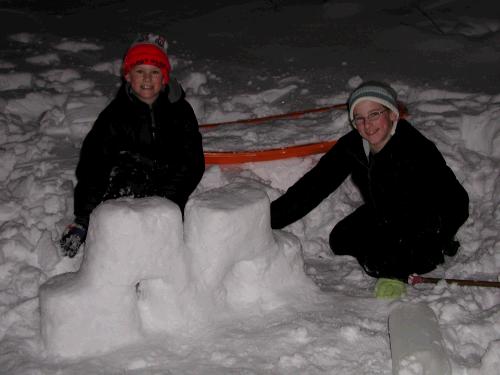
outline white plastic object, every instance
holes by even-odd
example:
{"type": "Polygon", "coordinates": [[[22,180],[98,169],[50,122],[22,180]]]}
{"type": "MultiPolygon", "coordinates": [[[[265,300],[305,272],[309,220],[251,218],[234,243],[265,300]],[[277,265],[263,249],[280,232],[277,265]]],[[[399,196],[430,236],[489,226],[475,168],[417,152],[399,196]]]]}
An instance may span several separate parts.
{"type": "Polygon", "coordinates": [[[447,356],[437,318],[431,308],[424,304],[401,304],[392,310],[389,316],[389,330],[393,372],[393,375],[411,374],[434,375],[451,375],[451,367],[447,356]]]}

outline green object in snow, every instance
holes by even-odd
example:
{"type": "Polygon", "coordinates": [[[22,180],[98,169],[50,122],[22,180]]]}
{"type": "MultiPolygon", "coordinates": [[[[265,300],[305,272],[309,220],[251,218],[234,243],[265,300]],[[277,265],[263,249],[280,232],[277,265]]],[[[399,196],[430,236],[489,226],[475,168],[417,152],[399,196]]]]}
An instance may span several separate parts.
{"type": "Polygon", "coordinates": [[[393,299],[398,298],[402,296],[406,293],[406,285],[402,281],[395,279],[379,278],[376,283],[374,292],[376,298],[393,299]]]}

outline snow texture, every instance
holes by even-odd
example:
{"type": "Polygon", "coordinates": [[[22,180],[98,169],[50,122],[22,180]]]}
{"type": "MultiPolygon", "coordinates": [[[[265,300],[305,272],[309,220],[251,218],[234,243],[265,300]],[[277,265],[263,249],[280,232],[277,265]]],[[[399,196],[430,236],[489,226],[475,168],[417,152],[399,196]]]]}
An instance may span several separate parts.
{"type": "Polygon", "coordinates": [[[393,374],[397,375],[403,373],[407,373],[409,368],[419,368],[417,373],[428,374],[433,374],[450,375],[451,371],[447,354],[444,347],[438,321],[432,310],[428,306],[421,304],[403,304],[393,309],[389,316],[389,330],[393,369],[393,374]]]}
{"type": "MultiPolygon", "coordinates": [[[[75,259],[62,258],[56,244],[65,226],[71,222],[74,174],[81,142],[98,114],[117,92],[122,55],[137,32],[152,31],[166,34],[175,76],[184,88],[201,124],[274,114],[344,102],[352,88],[365,80],[378,79],[391,83],[408,108],[412,125],[434,141],[470,196],[470,217],[456,236],[462,242],[458,254],[428,276],[500,281],[500,177],[499,172],[500,128],[500,70],[500,4],[488,0],[368,1],[220,1],[160,2],[156,0],[141,2],[102,0],[89,4],[79,1],[6,1],[0,9],[0,266],[0,374],[40,374],[390,374],[392,370],[387,320],[397,303],[424,303],[436,314],[453,375],[497,375],[500,364],[500,295],[495,288],[460,287],[443,283],[410,287],[406,296],[396,303],[373,299],[374,280],[365,275],[352,257],[331,255],[327,240],[332,227],[361,203],[360,195],[349,180],[303,219],[281,231],[267,232],[263,221],[250,218],[245,210],[237,220],[229,214],[240,198],[225,201],[220,195],[226,188],[227,195],[252,198],[264,191],[272,201],[315,164],[319,156],[228,166],[209,166],[193,197],[195,216],[186,216],[182,242],[213,231],[205,247],[188,247],[200,257],[187,260],[186,287],[181,293],[168,277],[141,280],[137,289],[113,284],[123,292],[107,297],[104,290],[94,301],[134,298],[137,322],[127,321],[129,338],[111,333],[100,349],[117,348],[109,352],[63,359],[50,353],[65,350],[45,347],[40,328],[55,325],[41,312],[44,284],[53,277],[54,288],[87,272],[82,261],[91,256],[90,246],[107,247],[90,241],[75,259]],[[258,238],[241,243],[241,252],[222,241],[220,260],[201,253],[243,222],[255,224],[258,238]],[[267,258],[251,246],[269,244],[267,258]],[[304,276],[315,283],[314,291],[305,286],[304,276]],[[222,211],[232,218],[224,228],[222,211]],[[300,241],[302,257],[298,257],[296,238],[300,241]],[[204,221],[216,211],[218,220],[204,221]],[[206,229],[190,234],[193,227],[206,229]],[[140,320],[140,329],[131,329],[140,320]]],[[[224,150],[270,148],[337,138],[350,129],[342,110],[254,126],[238,125],[202,130],[205,150],[224,150]]],[[[421,375],[423,368],[410,359],[400,367],[400,373],[421,375]]],[[[82,335],[67,336],[66,345],[75,353],[82,335]]],[[[121,201],[120,208],[133,211],[138,203],[121,201]]],[[[120,278],[111,271],[98,277],[120,278]]],[[[76,301],[79,293],[70,293],[66,297],[76,301]]]]}
{"type": "Polygon", "coordinates": [[[123,199],[102,203],[92,214],[84,257],[79,271],[55,276],[40,287],[41,330],[46,349],[53,356],[72,358],[105,353],[138,341],[149,334],[168,333],[186,333],[190,328],[205,325],[222,315],[259,313],[281,307],[309,295],[311,301],[318,287],[304,274],[300,241],[292,235],[279,234],[273,235],[270,225],[270,211],[269,200],[264,190],[245,188],[240,184],[232,184],[196,195],[188,203],[184,228],[180,208],[170,201],[154,197],[133,200],[123,199]]]}

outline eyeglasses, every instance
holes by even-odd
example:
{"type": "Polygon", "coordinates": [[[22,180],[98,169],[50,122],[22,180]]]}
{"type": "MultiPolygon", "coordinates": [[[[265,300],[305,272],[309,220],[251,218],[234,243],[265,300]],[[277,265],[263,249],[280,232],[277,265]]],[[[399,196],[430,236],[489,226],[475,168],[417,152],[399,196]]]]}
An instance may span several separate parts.
{"type": "Polygon", "coordinates": [[[386,108],[381,110],[370,112],[367,117],[354,117],[351,121],[354,126],[358,126],[363,125],[368,121],[369,122],[373,122],[377,121],[384,112],[388,111],[388,109],[386,108]]]}

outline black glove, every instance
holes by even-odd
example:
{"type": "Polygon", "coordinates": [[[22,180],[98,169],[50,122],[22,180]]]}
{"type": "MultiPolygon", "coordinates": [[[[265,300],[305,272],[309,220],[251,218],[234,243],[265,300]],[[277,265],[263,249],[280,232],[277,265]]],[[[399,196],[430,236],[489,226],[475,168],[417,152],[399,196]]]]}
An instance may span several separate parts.
{"type": "Polygon", "coordinates": [[[87,228],[83,225],[76,223],[68,225],[63,234],[60,241],[60,246],[62,250],[64,256],[72,258],[76,255],[80,247],[85,241],[87,233],[87,228]]]}

